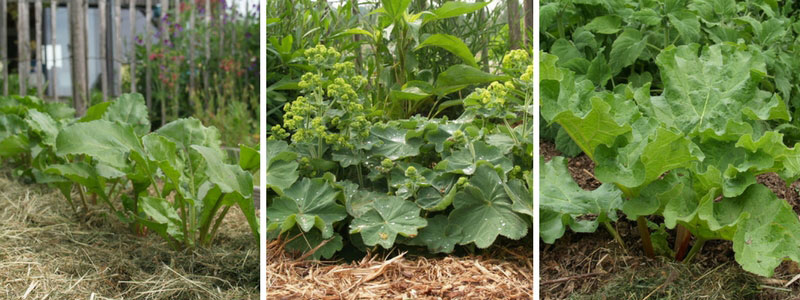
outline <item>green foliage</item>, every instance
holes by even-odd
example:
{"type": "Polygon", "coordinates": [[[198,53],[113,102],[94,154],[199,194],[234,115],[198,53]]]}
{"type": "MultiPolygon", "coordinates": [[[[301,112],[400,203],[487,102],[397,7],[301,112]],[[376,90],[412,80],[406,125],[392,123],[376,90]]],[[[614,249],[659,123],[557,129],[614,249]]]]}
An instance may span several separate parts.
{"type": "Polygon", "coordinates": [[[544,165],[542,175],[542,238],[549,243],[560,237],[567,226],[578,232],[594,231],[597,223],[615,221],[609,217],[621,209],[628,218],[643,221],[647,215],[663,216],[665,228],[672,229],[679,225],[689,230],[700,246],[708,239],[732,240],[736,260],[745,270],[768,277],[783,260],[798,261],[800,222],[788,204],[756,181],[756,175],[775,172],[788,183],[798,180],[796,132],[797,89],[788,85],[798,76],[789,70],[798,63],[791,57],[796,43],[793,29],[796,16],[793,8],[763,3],[729,3],[723,7],[701,1],[689,4],[676,2],[631,2],[625,5],[615,6],[545,1],[542,5],[542,59],[540,63],[541,120],[554,126],[545,131],[563,149],[576,146],[595,162],[595,175],[604,185],[592,192],[580,190],[567,176],[562,159],[556,158],[544,165]],[[582,226],[588,216],[596,217],[592,227],[582,226]],[[586,207],[580,203],[602,204],[601,209],[586,207]],[[549,185],[563,187],[547,191],[549,185]]]}
{"type": "MultiPolygon", "coordinates": [[[[4,99],[0,112],[2,145],[11,145],[14,140],[16,149],[7,148],[0,158],[27,170],[18,174],[44,184],[51,184],[60,190],[77,214],[78,210],[72,191],[77,190],[84,214],[93,208],[86,199],[99,199],[119,221],[130,224],[137,233],[144,233],[145,227],[159,235],[176,248],[206,247],[210,245],[228,210],[235,206],[242,210],[256,239],[260,233],[252,199],[253,185],[252,175],[237,164],[229,164],[220,146],[219,133],[216,128],[203,126],[197,119],[178,119],[151,133],[144,98],[140,94],[122,95],[112,102],[104,102],[90,107],[85,118],[75,119],[68,115],[73,112],[54,102],[44,102],[32,97],[4,99]]],[[[241,163],[247,170],[257,170],[258,151],[248,147],[241,163]]]]}
{"type": "MultiPolygon", "coordinates": [[[[463,112],[456,120],[420,116],[392,119],[371,101],[371,92],[363,87],[367,80],[350,72],[352,64],[342,69],[341,57],[348,55],[326,46],[316,46],[305,51],[304,57],[314,68],[302,76],[298,85],[302,94],[284,106],[283,124],[274,126],[267,141],[267,219],[268,239],[283,235],[292,240],[289,251],[308,251],[321,247],[308,257],[314,259],[327,258],[344,249],[373,247],[424,246],[433,252],[450,253],[459,245],[473,245],[484,249],[495,243],[499,236],[518,240],[528,234],[533,224],[532,173],[533,158],[532,67],[529,53],[523,50],[511,52],[502,63],[502,74],[485,73],[468,65],[457,65],[452,75],[440,74],[454,85],[476,84],[484,86],[467,95],[463,112]]],[[[434,85],[409,82],[404,89],[393,94],[396,99],[415,101],[433,95],[434,85]]]]}

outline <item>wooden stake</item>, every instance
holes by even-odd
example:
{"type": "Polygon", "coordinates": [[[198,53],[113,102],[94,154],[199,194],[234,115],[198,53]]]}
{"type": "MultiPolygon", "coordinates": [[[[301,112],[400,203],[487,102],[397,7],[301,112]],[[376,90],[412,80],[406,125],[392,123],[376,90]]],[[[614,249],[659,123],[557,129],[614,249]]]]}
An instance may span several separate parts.
{"type": "Polygon", "coordinates": [[[55,55],[56,35],[55,33],[57,29],[57,11],[58,3],[56,0],[52,0],[50,8],[51,10],[50,24],[51,26],[50,43],[53,51],[53,56],[52,60],[53,64],[50,69],[50,80],[52,88],[52,91],[51,91],[54,101],[58,101],[57,83],[56,74],[56,70],[55,66],[56,62],[55,55]]]}
{"type": "Polygon", "coordinates": [[[86,34],[86,27],[84,5],[86,0],[76,0],[69,2],[70,16],[70,27],[71,43],[72,49],[71,54],[73,98],[73,106],[78,117],[85,115],[88,100],[87,96],[88,92],[87,78],[86,41],[84,38],[86,34]]]}
{"type": "Polygon", "coordinates": [[[30,72],[30,38],[28,18],[27,0],[18,0],[17,4],[18,8],[17,31],[18,29],[18,55],[19,59],[18,64],[19,86],[19,95],[23,96],[27,95],[27,87],[28,75],[30,72]]]}

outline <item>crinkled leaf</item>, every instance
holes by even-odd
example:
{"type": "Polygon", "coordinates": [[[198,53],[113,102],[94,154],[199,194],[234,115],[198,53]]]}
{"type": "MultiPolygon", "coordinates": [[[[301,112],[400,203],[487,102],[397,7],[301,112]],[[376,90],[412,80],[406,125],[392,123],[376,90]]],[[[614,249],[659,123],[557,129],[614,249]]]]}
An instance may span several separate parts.
{"type": "Polygon", "coordinates": [[[541,159],[540,188],[540,211],[550,212],[547,219],[543,218],[540,222],[541,227],[545,228],[541,222],[547,222],[548,230],[542,231],[542,239],[547,243],[551,243],[563,235],[565,226],[570,226],[573,230],[578,232],[593,231],[598,227],[599,222],[608,222],[617,220],[616,211],[622,207],[622,192],[611,184],[604,184],[599,188],[593,191],[586,191],[579,187],[572,178],[566,166],[567,160],[562,157],[555,157],[545,164],[541,159]],[[582,219],[583,216],[595,216],[595,219],[582,219]],[[563,222],[558,226],[556,222],[563,222]]]}
{"type": "Polygon", "coordinates": [[[665,109],[659,118],[669,123],[671,118],[678,129],[693,136],[701,135],[705,137],[722,140],[737,140],[741,135],[753,132],[750,123],[756,120],[789,119],[788,111],[780,98],[758,90],[758,85],[766,74],[764,59],[760,53],[743,49],[736,45],[724,44],[713,45],[702,49],[702,53],[699,45],[694,44],[678,47],[669,47],[660,53],[656,59],[664,85],[663,98],[653,98],[653,103],[665,109]]]}
{"type": "Polygon", "coordinates": [[[131,126],[105,120],[97,120],[84,123],[77,123],[66,127],[60,131],[56,141],[57,155],[62,156],[69,154],[84,154],[92,157],[97,160],[117,169],[124,170],[129,167],[127,158],[132,152],[143,153],[142,145],[131,126]]]}
{"type": "Polygon", "coordinates": [[[135,133],[139,136],[146,134],[150,131],[150,122],[148,116],[148,111],[143,95],[136,93],[138,94],[123,94],[116,99],[108,106],[102,119],[131,125],[134,129],[135,133]]]}

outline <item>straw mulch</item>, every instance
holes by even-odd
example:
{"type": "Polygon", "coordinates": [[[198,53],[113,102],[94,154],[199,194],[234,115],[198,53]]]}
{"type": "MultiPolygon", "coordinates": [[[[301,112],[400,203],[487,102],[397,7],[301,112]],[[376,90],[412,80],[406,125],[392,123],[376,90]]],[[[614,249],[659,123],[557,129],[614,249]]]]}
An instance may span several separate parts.
{"type": "Polygon", "coordinates": [[[533,270],[532,249],[528,247],[518,247],[510,250],[502,247],[492,247],[486,255],[462,257],[450,256],[434,258],[412,257],[405,252],[401,253],[392,252],[386,258],[369,254],[360,261],[351,263],[335,262],[312,262],[283,251],[283,240],[269,241],[267,248],[266,283],[268,299],[533,299],[533,270]]]}
{"type": "Polygon", "coordinates": [[[29,185],[10,179],[8,173],[0,171],[0,298],[5,299],[259,299],[259,249],[242,214],[237,210],[230,211],[213,246],[208,249],[189,251],[173,251],[158,235],[136,236],[124,225],[97,205],[96,210],[85,216],[78,218],[59,192],[40,185],[29,185]]]}

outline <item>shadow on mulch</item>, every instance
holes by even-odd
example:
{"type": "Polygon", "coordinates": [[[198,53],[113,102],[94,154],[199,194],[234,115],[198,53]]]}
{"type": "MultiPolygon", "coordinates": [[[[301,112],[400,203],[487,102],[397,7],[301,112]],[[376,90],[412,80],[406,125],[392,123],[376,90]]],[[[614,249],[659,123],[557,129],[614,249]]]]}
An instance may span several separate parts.
{"type": "MultiPolygon", "coordinates": [[[[731,243],[727,241],[708,241],[691,264],[682,264],[668,258],[647,259],[644,254],[635,221],[628,221],[623,217],[615,225],[628,250],[627,254],[607,231],[599,230],[591,234],[582,234],[569,231],[552,245],[542,243],[540,249],[540,287],[541,299],[796,299],[800,300],[800,288],[796,282],[791,287],[784,287],[800,270],[795,263],[785,262],[776,271],[772,278],[765,278],[743,271],[735,261],[731,243]]],[[[596,189],[600,184],[593,176],[593,164],[584,153],[569,160],[569,170],[575,181],[586,190],[596,189]]],[[[759,175],[758,181],[773,190],[779,197],[787,200],[794,208],[796,212],[800,212],[798,190],[800,182],[795,182],[789,187],[774,173],[759,175]]],[[[541,155],[548,161],[554,156],[561,155],[550,141],[540,141],[541,155]]],[[[670,244],[674,243],[674,230],[668,230],[671,235],[669,239],[670,244]]]]}
{"type": "Polygon", "coordinates": [[[252,236],[244,217],[238,209],[231,210],[224,220],[214,244],[209,248],[192,251],[173,251],[158,235],[137,236],[98,205],[94,211],[80,221],[61,194],[55,190],[39,185],[27,185],[8,178],[7,172],[0,171],[0,299],[259,299],[259,244],[252,236]]]}

